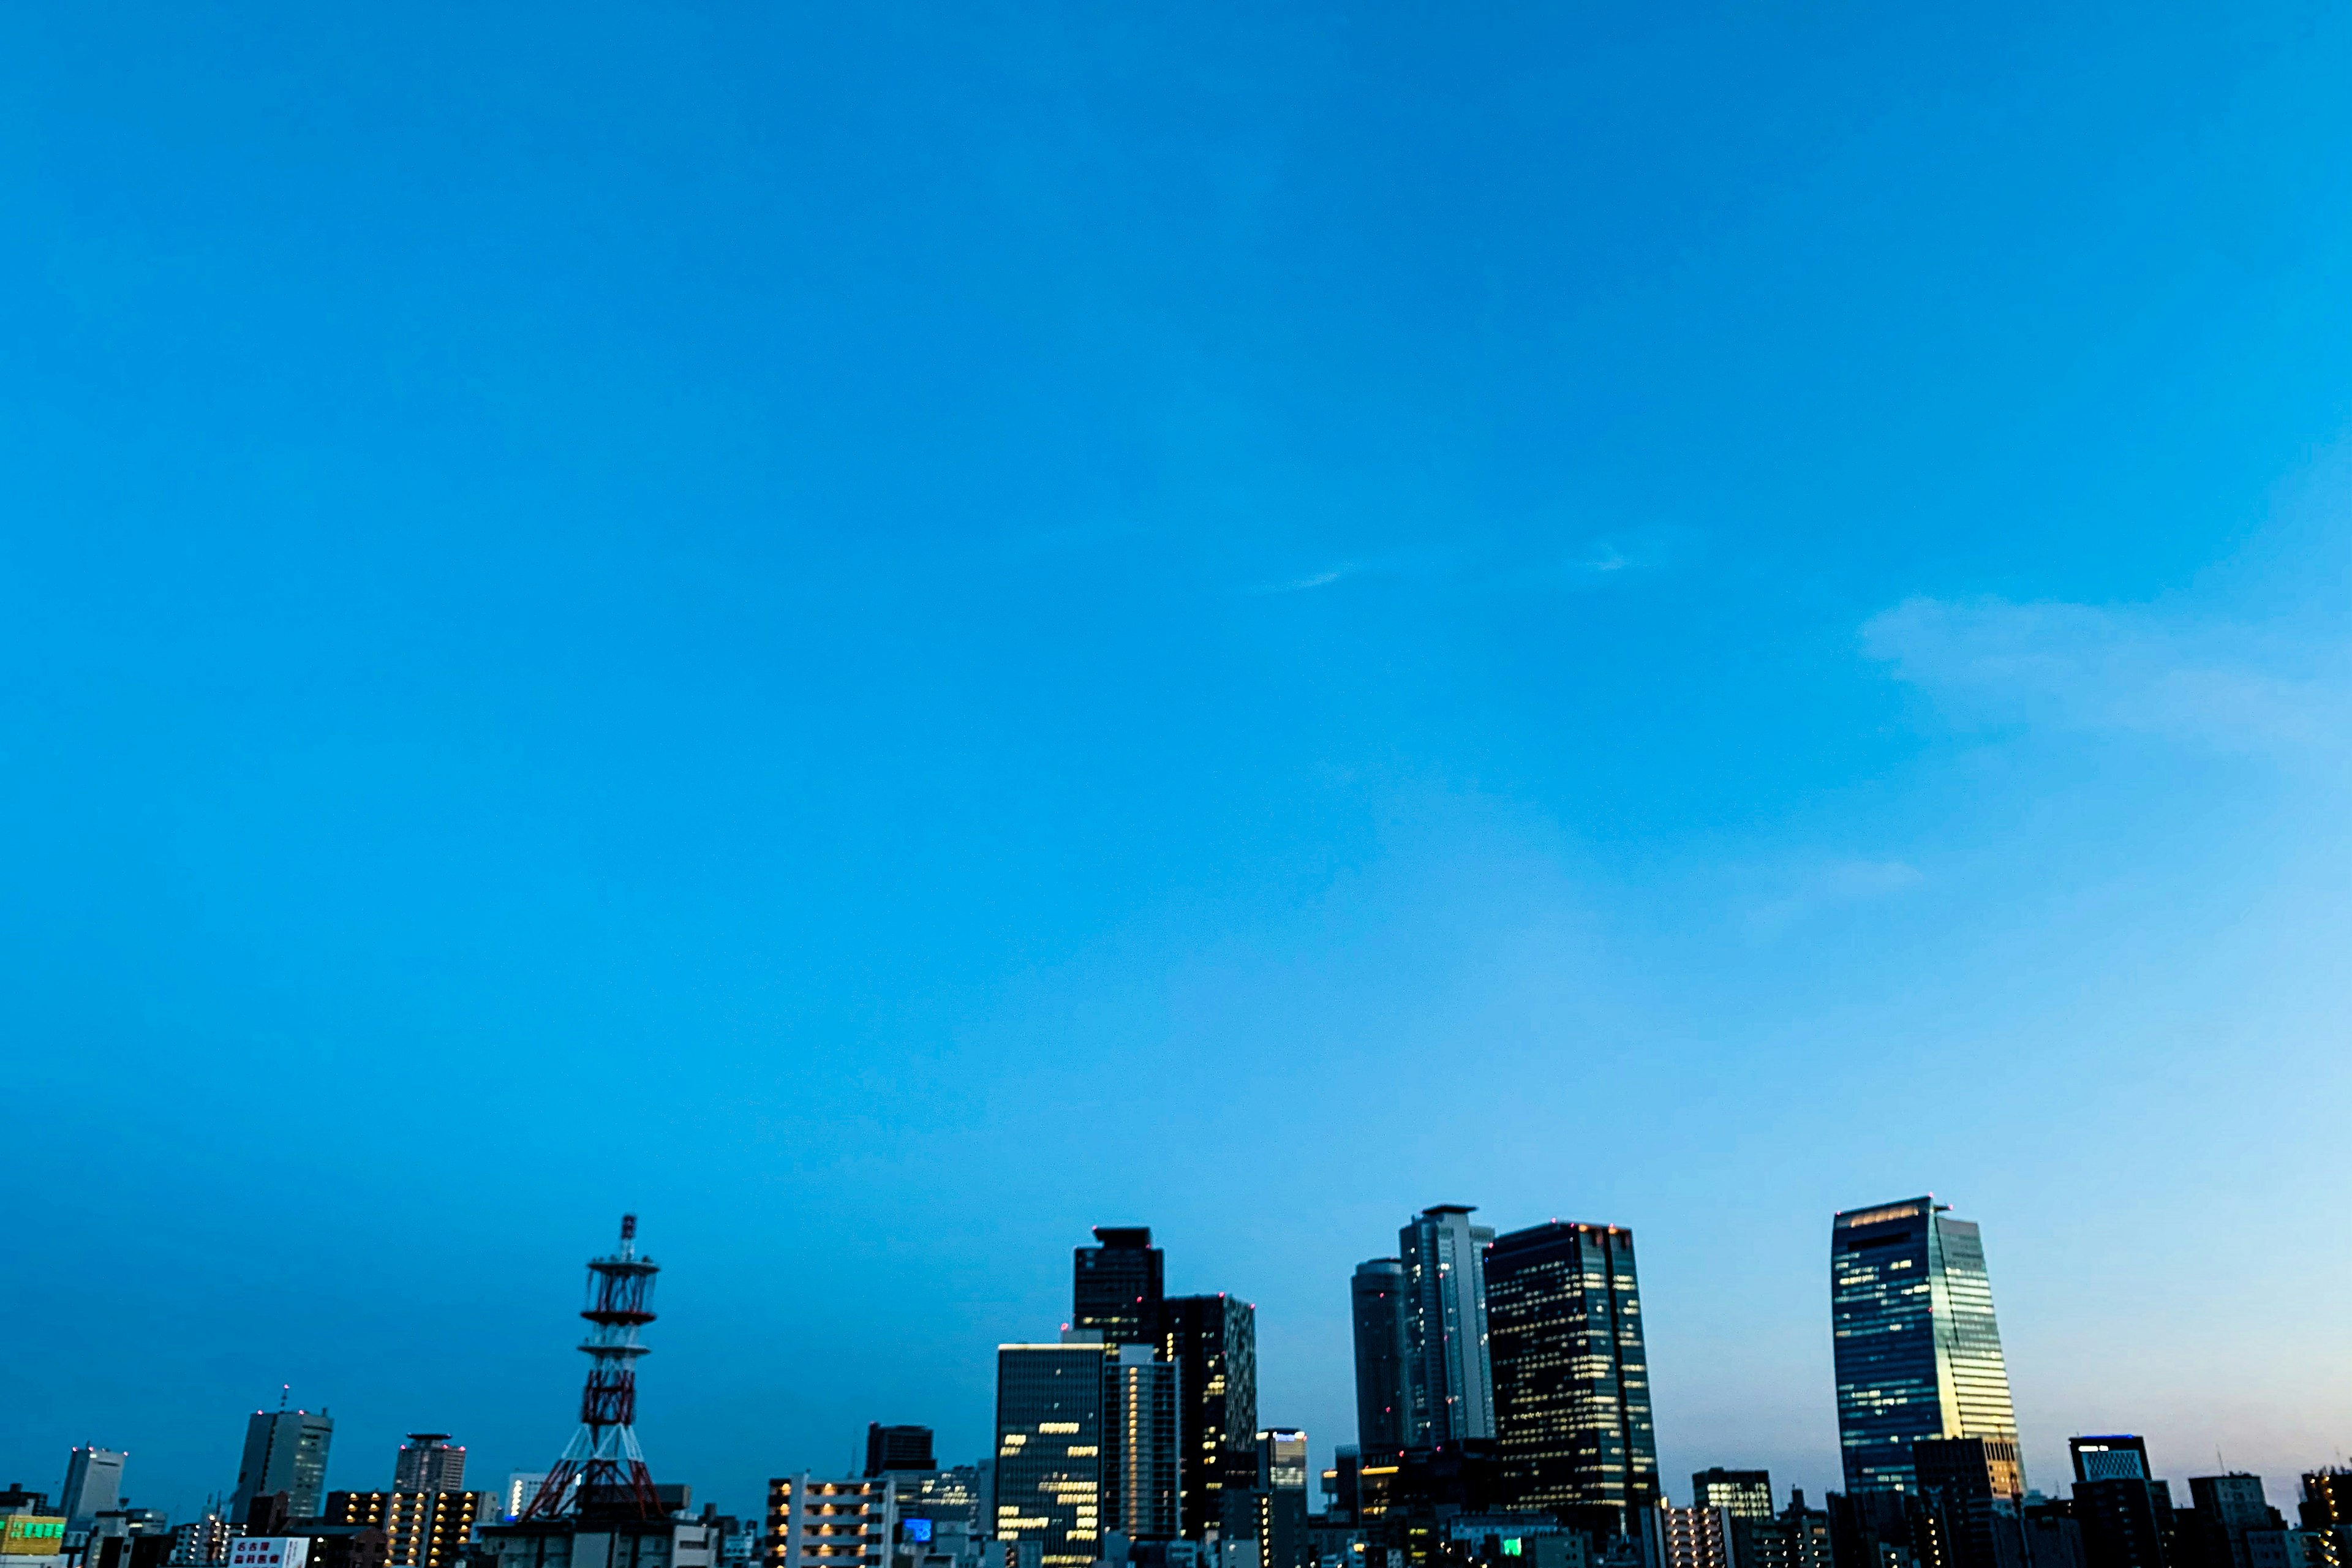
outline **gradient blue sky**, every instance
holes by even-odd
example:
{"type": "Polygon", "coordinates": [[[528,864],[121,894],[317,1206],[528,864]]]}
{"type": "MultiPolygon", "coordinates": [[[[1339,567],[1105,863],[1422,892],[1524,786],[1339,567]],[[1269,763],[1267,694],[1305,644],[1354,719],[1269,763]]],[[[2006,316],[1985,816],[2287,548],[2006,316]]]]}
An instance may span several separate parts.
{"type": "Polygon", "coordinates": [[[994,1343],[1053,1330],[1088,1224],[1151,1223],[1174,1287],[1257,1301],[1263,1419],[1353,1436],[1345,1279],[1419,1205],[1469,1201],[1502,1227],[1559,1215],[1637,1231],[1665,1473],[1751,1463],[1818,1491],[1835,1477],[1825,1278],[1830,1212],[1929,1188],[1984,1226],[2033,1481],[2055,1486],[2070,1431],[2142,1429],[2173,1477],[2226,1459],[2272,1478],[2352,1448],[2346,1049],[2352,710],[2352,14],[2325,5],[24,5],[1,13],[0,1030],[9,1044],[6,1478],[53,1487],[71,1442],[128,1447],[132,1498],[181,1510],[232,1479],[245,1412],[292,1390],[338,1416],[333,1485],[382,1485],[401,1430],[455,1430],[486,1479],[545,1464],[570,1431],[580,1262],[633,1207],[665,1272],[640,1428],[658,1474],[745,1510],[766,1475],[843,1463],[868,1419],[932,1423],[952,1458],[986,1445],[994,1343]]]}

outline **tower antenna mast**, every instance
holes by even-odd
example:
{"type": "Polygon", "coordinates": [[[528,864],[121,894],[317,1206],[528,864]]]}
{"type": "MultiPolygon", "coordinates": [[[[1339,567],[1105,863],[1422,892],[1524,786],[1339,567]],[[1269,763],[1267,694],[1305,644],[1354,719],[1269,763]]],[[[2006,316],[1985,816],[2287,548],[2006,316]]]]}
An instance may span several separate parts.
{"type": "Polygon", "coordinates": [[[658,1500],[634,1430],[635,1360],[648,1350],[639,1341],[639,1331],[656,1318],[649,1306],[656,1265],[636,1254],[635,1215],[622,1218],[618,1248],[614,1254],[588,1261],[587,1304],[580,1315],[593,1326],[580,1347],[592,1360],[582,1400],[580,1426],[522,1514],[522,1520],[548,1519],[589,1511],[631,1513],[647,1520],[660,1517],[658,1500]]]}

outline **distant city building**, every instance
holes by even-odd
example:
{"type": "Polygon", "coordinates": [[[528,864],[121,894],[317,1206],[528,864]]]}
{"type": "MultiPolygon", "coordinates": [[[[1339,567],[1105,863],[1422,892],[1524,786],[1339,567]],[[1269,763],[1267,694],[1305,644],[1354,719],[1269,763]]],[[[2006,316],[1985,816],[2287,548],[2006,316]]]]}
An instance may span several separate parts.
{"type": "Polygon", "coordinates": [[[2256,1568],[2253,1559],[2259,1547],[2283,1544],[2253,1540],[2260,1532],[2284,1531],[2285,1520],[2268,1504],[2262,1478],[2246,1472],[2233,1472],[2228,1474],[2189,1478],[2188,1485],[2198,1520],[2206,1533],[2205,1542],[2208,1568],[2256,1568]]]}
{"type": "Polygon", "coordinates": [[[919,1425],[886,1426],[869,1423],[866,1444],[865,1475],[869,1479],[893,1471],[931,1471],[938,1468],[934,1459],[932,1429],[919,1425]]]}
{"type": "Polygon", "coordinates": [[[375,1525],[385,1532],[385,1562],[393,1568],[438,1568],[456,1563],[478,1523],[497,1522],[499,1500],[495,1494],[446,1490],[394,1489],[389,1490],[329,1492],[320,1516],[331,1524],[375,1525]]]}
{"type": "Polygon", "coordinates": [[[766,1568],[887,1568],[892,1545],[891,1484],[886,1477],[826,1481],[803,1471],[800,1476],[770,1480],[765,1537],[766,1568]]]}
{"type": "Polygon", "coordinates": [[[477,1547],[466,1558],[474,1568],[716,1568],[720,1532],[715,1520],[679,1519],[690,1503],[690,1488],[667,1483],[655,1487],[657,1511],[649,1515],[639,1510],[630,1496],[596,1490],[571,1511],[554,1516],[541,1515],[479,1528],[477,1547]]]}
{"type": "MultiPolygon", "coordinates": [[[[1948,1216],[1948,1207],[1927,1196],[1837,1214],[1832,1237],[1833,1348],[1843,1471],[1848,1494],[1910,1490],[1914,1483],[1911,1446],[1922,1438],[1984,1437],[2006,1440],[2013,1453],[2018,1434],[1979,1226],[1948,1216]]],[[[2005,1496],[2019,1497],[2023,1490],[2022,1468],[2002,1487],[2005,1496]]]]}
{"type": "Polygon", "coordinates": [[[318,1514],[324,1493],[323,1483],[334,1425],[326,1412],[294,1411],[256,1412],[250,1416],[236,1488],[231,1500],[231,1522],[244,1523],[255,1497],[285,1492],[290,1517],[310,1517],[318,1514]]]}
{"type": "Polygon", "coordinates": [[[1359,1447],[1402,1447],[1410,1440],[1405,1378],[1408,1344],[1406,1275],[1402,1259],[1385,1257],[1359,1264],[1350,1284],[1359,1447]]]}
{"type": "Polygon", "coordinates": [[[1679,1508],[1669,1506],[1660,1510],[1665,1568],[1731,1568],[1727,1510],[1714,1507],[1679,1508]]]}
{"type": "Polygon", "coordinates": [[[1163,1253],[1151,1246],[1149,1227],[1096,1226],[1097,1247],[1075,1248],[1072,1329],[1097,1332],[1108,1344],[1156,1344],[1160,1335],[1159,1309],[1163,1297],[1163,1253]]]}
{"type": "Polygon", "coordinates": [[[411,1433],[395,1458],[394,1490],[417,1492],[463,1492],[467,1453],[463,1446],[451,1446],[446,1433],[411,1433]]]}
{"type": "Polygon", "coordinates": [[[226,1562],[231,1531],[227,1522],[216,1513],[208,1511],[195,1520],[180,1524],[172,1531],[173,1542],[169,1561],[181,1568],[205,1568],[226,1562]]]}
{"type": "Polygon", "coordinates": [[[2352,1568],[2352,1471],[2337,1466],[2305,1473],[2301,1478],[2302,1496],[2298,1503],[2299,1521],[2305,1533],[2304,1568],[2352,1568]]]}
{"type": "Polygon", "coordinates": [[[1703,1509],[1719,1509],[1735,1518],[1770,1518],[1775,1515],[1769,1470],[1727,1469],[1716,1466],[1692,1475],[1693,1507],[1703,1509]]]}
{"type": "Polygon", "coordinates": [[[1498,1237],[1485,1248],[1484,1279],[1494,1387],[1496,1433],[1507,1501],[1517,1509],[1606,1509],[1617,1510],[1618,1529],[1630,1530],[1660,1498],[1655,1442],[1632,1234],[1626,1227],[1552,1222],[1498,1237]]]}
{"type": "Polygon", "coordinates": [[[1104,1494],[1104,1447],[1113,1440],[1106,1421],[1107,1346],[1082,1342],[1048,1344],[1004,1344],[998,1351],[993,1535],[1001,1540],[1039,1542],[1041,1568],[1074,1568],[1100,1559],[1108,1502],[1104,1494]]]}
{"type": "Polygon", "coordinates": [[[1408,1443],[1415,1447],[1496,1437],[1492,1375],[1489,1363],[1483,1248],[1496,1236],[1491,1228],[1470,1224],[1471,1205],[1440,1205],[1425,1210],[1400,1231],[1400,1256],[1407,1292],[1405,1375],[1408,1443]]]}
{"type": "Polygon", "coordinates": [[[2164,1542],[2173,1532],[2168,1487],[2151,1476],[2144,1439],[2133,1434],[2073,1437],[2069,1445],[2074,1473],[2073,1514],[2079,1528],[2085,1568],[2165,1568],[2164,1542]]]}
{"type": "MultiPolygon", "coordinates": [[[[1743,1479],[1730,1483],[1738,1506],[1713,1502],[1723,1513],[1730,1560],[1735,1568],[1833,1568],[1827,1512],[1806,1508],[1801,1489],[1792,1489],[1789,1506],[1777,1514],[1740,1511],[1752,1506],[1752,1495],[1743,1479]]],[[[1694,1476],[1695,1490],[1701,1503],[1724,1495],[1720,1481],[1698,1484],[1704,1478],[1759,1476],[1763,1472],[1711,1471],[1694,1476]]]]}
{"type": "Polygon", "coordinates": [[[1914,1484],[1913,1532],[1930,1531],[1930,1555],[1949,1568],[2016,1568],[2031,1547],[2019,1509],[2021,1468],[2016,1443],[2012,1439],[1978,1436],[1917,1439],[1913,1445],[1914,1484]]]}
{"type": "Polygon", "coordinates": [[[1105,1446],[1107,1523],[1131,1542],[1173,1540],[1182,1534],[1179,1366],[1156,1358],[1154,1345],[1118,1344],[1106,1363],[1108,1436],[1105,1446]]]}
{"type": "Polygon", "coordinates": [[[510,1522],[520,1518],[538,1493],[547,1479],[546,1472],[511,1472],[507,1480],[501,1500],[502,1521],[510,1522]]]}
{"type": "Polygon", "coordinates": [[[1314,1568],[1309,1557],[1307,1483],[1309,1471],[1307,1435],[1300,1429],[1276,1428],[1257,1432],[1254,1491],[1256,1507],[1254,1535],[1260,1543],[1261,1568],[1314,1568]]]}
{"type": "Polygon", "coordinates": [[[1257,1419],[1255,1310],[1251,1304],[1220,1294],[1165,1298],[1161,1303],[1160,1359],[1176,1366],[1179,1416],[1181,1517],[1185,1536],[1197,1540],[1222,1522],[1220,1498],[1228,1453],[1251,1454],[1257,1419]]]}
{"type": "Polygon", "coordinates": [[[59,1511],[68,1519],[69,1531],[88,1530],[99,1512],[113,1510],[120,1506],[122,1473],[127,1454],[94,1447],[76,1447],[70,1451],[67,1474],[60,1493],[59,1511]]]}

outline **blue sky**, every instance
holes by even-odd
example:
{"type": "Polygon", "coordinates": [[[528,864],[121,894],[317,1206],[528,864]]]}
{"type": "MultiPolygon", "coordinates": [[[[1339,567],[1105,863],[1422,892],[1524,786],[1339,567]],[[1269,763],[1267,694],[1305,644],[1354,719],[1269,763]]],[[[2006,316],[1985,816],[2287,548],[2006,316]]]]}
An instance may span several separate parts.
{"type": "Polygon", "coordinates": [[[9,1048],[12,1368],[0,1471],[53,1486],[71,1442],[129,1447],[133,1499],[183,1510],[232,1481],[244,1412],[292,1390],[338,1416],[333,1484],[382,1485],[400,1431],[454,1430],[486,1479],[543,1464],[569,1434],[579,1264],[631,1207],[665,1272],[640,1428],[657,1473],[744,1510],[767,1475],[843,1463],[867,1420],[929,1422],[956,1457],[985,1446],[992,1344],[1052,1330],[1087,1225],[1154,1225],[1173,1287],[1257,1301],[1264,1419],[1352,1437],[1345,1279],[1420,1205],[1468,1201],[1503,1227],[1558,1215],[1632,1225],[1639,1237],[1664,1471],[1752,1463],[1817,1492],[1834,1481],[1825,1240],[1832,1209],[1931,1189],[1984,1226],[2033,1481],[2056,1488],[2070,1431],[2141,1429],[2176,1478],[2226,1461],[2290,1479],[2347,1449],[2345,1154],[2352,342],[2352,20],[2325,6],[572,5],[46,7],[1,16],[0,1033],[9,1048]]]}

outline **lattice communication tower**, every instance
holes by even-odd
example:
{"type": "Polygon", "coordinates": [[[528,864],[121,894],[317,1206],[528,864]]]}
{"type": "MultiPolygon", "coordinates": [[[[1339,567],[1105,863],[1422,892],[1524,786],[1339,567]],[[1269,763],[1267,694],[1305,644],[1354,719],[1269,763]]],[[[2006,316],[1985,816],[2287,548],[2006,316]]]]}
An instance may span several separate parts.
{"type": "Polygon", "coordinates": [[[581,1425],[524,1511],[523,1520],[549,1519],[591,1511],[657,1519],[662,1512],[634,1430],[635,1360],[648,1350],[639,1341],[639,1330],[655,1319],[649,1306],[656,1264],[635,1254],[635,1215],[622,1218],[619,1247],[614,1255],[589,1260],[587,1305],[581,1314],[593,1327],[580,1348],[593,1359],[581,1406],[581,1425]]]}

